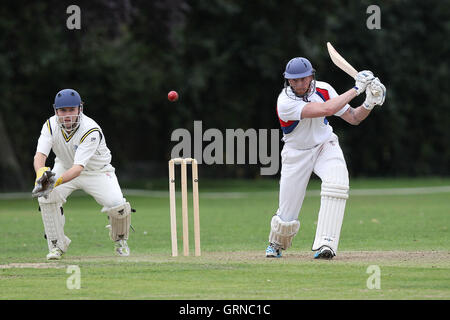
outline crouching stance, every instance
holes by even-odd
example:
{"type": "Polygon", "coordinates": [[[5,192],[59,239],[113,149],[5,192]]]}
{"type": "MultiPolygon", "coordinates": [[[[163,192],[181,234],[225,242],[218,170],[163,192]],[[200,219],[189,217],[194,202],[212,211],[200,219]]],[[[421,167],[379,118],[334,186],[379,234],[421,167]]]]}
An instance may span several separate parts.
{"type": "Polygon", "coordinates": [[[277,104],[277,112],[283,135],[284,146],[281,153],[282,163],[278,212],[272,217],[269,238],[269,245],[266,250],[266,257],[281,257],[282,251],[290,247],[293,239],[300,229],[299,215],[305,195],[307,185],[313,172],[321,179],[321,203],[318,217],[316,233],[312,248],[315,259],[331,259],[336,255],[343,221],[346,202],[348,197],[349,185],[348,173],[343,153],[339,145],[338,139],[326,117],[339,116],[350,124],[357,125],[367,117],[375,105],[382,105],[385,99],[386,90],[383,84],[369,71],[360,71],[355,78],[356,82],[353,88],[339,96],[332,86],[325,82],[315,80],[315,70],[307,59],[298,57],[289,61],[284,74],[285,85],[278,97],[277,104]],[[367,94],[363,105],[353,109],[348,103],[363,91],[367,94]]]}
{"type": "Polygon", "coordinates": [[[115,252],[121,256],[128,256],[130,252],[127,242],[131,223],[131,212],[134,211],[124,197],[115,174],[115,169],[111,164],[111,153],[106,145],[105,138],[100,127],[95,121],[83,114],[83,104],[80,96],[74,89],[65,89],[57,93],[54,104],[55,115],[49,118],[44,124],[38,142],[37,149],[34,159],[34,168],[36,172],[36,180],[32,195],[38,199],[49,251],[46,259],[57,260],[67,251],[71,241],[64,233],[65,218],[63,209],[68,197],[73,191],[80,189],[89,194],[103,207],[101,211],[105,213],[109,219],[110,237],[114,242],[115,252]],[[46,167],[46,160],[52,149],[56,157],[53,168],[46,167]]]}

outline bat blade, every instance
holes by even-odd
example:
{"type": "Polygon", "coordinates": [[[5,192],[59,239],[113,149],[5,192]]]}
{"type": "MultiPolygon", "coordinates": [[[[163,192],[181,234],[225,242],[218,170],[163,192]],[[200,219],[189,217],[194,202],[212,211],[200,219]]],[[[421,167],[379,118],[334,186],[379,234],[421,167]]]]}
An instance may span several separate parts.
{"type": "Polygon", "coordinates": [[[328,43],[327,41],[327,46],[330,57],[334,64],[353,78],[355,77],[358,72],[358,71],[349,64],[334,48],[329,41],[328,43]]]}

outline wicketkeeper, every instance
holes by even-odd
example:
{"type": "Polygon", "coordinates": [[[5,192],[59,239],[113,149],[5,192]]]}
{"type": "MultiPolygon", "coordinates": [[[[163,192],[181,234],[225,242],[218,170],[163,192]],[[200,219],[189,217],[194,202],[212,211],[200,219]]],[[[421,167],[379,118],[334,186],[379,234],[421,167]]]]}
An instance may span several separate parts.
{"type": "Polygon", "coordinates": [[[385,86],[369,71],[360,71],[355,78],[355,86],[339,96],[330,84],[315,79],[315,70],[306,58],[298,57],[289,60],[284,73],[284,87],[278,97],[277,104],[277,111],[283,135],[284,146],[281,153],[282,161],[278,210],[271,220],[271,230],[269,236],[269,245],[266,250],[266,257],[281,257],[282,251],[289,248],[300,227],[299,215],[309,180],[313,171],[321,180],[321,201],[315,238],[312,247],[315,259],[332,259],[337,253],[340,234],[349,188],[349,179],[346,163],[336,135],[326,117],[339,116],[350,124],[357,125],[369,115],[374,106],[383,104],[386,93],[385,86]],[[348,103],[357,96],[365,92],[366,98],[362,105],[353,109],[348,103]]]}
{"type": "Polygon", "coordinates": [[[115,173],[115,169],[111,164],[111,154],[106,144],[104,135],[99,125],[92,119],[83,114],[83,103],[79,94],[74,89],[64,89],[57,93],[53,105],[55,114],[46,121],[42,128],[34,158],[34,168],[36,172],[36,178],[35,187],[32,192],[33,197],[38,197],[39,204],[49,251],[46,259],[57,260],[66,252],[71,241],[64,233],[65,217],[63,211],[63,205],[70,194],[77,189],[81,189],[92,196],[103,207],[101,211],[107,214],[109,220],[110,236],[115,244],[115,252],[121,256],[128,256],[130,252],[127,243],[131,220],[131,206],[124,198],[115,173]],[[53,168],[46,167],[46,159],[52,149],[56,157],[53,168]]]}

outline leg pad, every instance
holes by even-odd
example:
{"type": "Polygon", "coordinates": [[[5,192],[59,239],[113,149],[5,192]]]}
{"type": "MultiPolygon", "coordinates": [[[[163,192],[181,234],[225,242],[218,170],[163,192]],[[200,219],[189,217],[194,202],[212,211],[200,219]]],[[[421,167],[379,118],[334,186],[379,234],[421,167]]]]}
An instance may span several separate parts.
{"type": "Polygon", "coordinates": [[[300,227],[300,223],[297,219],[289,222],[282,221],[278,215],[274,215],[271,222],[271,231],[269,235],[269,242],[279,247],[284,250],[288,249],[292,244],[292,240],[297,233],[300,227]]]}
{"type": "Polygon", "coordinates": [[[102,211],[107,213],[109,218],[110,224],[110,236],[113,241],[124,240],[128,240],[130,226],[131,224],[131,214],[132,210],[129,202],[126,202],[118,206],[102,210],[102,211]]]}
{"type": "Polygon", "coordinates": [[[70,243],[70,239],[64,235],[64,231],[65,219],[62,209],[62,205],[55,203],[40,203],[40,209],[44,226],[45,233],[46,237],[48,243],[49,251],[56,247],[60,249],[64,252],[66,252],[70,243]]]}
{"type": "Polygon", "coordinates": [[[322,246],[326,246],[332,249],[335,255],[337,251],[345,209],[346,201],[348,197],[349,184],[348,179],[348,173],[345,166],[336,166],[330,168],[322,183],[321,194],[321,204],[318,217],[317,229],[314,242],[312,247],[312,251],[319,250],[322,246]]]}

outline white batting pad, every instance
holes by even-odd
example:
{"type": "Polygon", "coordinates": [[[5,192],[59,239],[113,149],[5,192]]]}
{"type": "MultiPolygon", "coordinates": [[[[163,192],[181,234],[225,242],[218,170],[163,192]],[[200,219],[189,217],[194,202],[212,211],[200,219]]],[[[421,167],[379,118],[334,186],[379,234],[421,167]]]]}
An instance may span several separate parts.
{"type": "Polygon", "coordinates": [[[313,251],[316,250],[325,245],[331,248],[334,252],[336,254],[338,248],[339,238],[345,210],[346,201],[348,198],[349,183],[348,178],[348,172],[346,167],[341,165],[341,166],[330,167],[330,168],[326,176],[323,180],[321,190],[321,202],[315,238],[312,248],[313,251]]]}
{"type": "Polygon", "coordinates": [[[271,221],[271,231],[269,235],[269,242],[275,244],[279,246],[284,250],[288,249],[292,244],[292,240],[297,233],[300,227],[300,223],[297,219],[289,222],[284,222],[278,215],[274,215],[271,221]]]}
{"type": "Polygon", "coordinates": [[[108,214],[110,222],[110,236],[113,241],[123,240],[127,240],[129,235],[129,231],[131,223],[131,207],[129,202],[126,202],[121,205],[111,208],[107,209],[103,209],[102,212],[106,212],[108,214]]]}
{"type": "Polygon", "coordinates": [[[71,241],[69,238],[64,235],[64,230],[65,218],[61,210],[61,205],[56,203],[40,203],[41,214],[47,239],[49,251],[53,249],[56,246],[64,252],[66,252],[71,241]]]}

